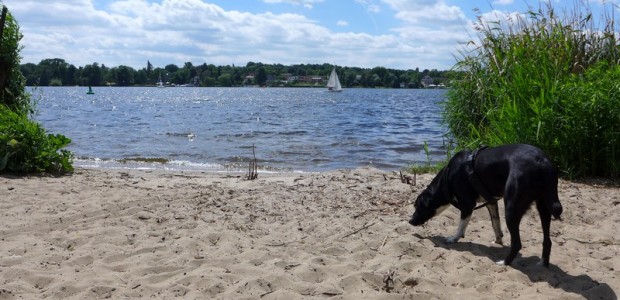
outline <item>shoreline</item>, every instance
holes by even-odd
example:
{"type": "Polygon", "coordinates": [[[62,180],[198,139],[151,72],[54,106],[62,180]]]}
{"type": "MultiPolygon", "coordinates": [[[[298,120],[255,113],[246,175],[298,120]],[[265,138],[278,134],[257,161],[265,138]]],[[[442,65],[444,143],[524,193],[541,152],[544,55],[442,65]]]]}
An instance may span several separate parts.
{"type": "MultiPolygon", "coordinates": [[[[602,185],[597,181],[580,182],[560,181],[560,201],[564,207],[563,222],[553,221],[551,227],[553,245],[549,270],[535,265],[540,256],[542,235],[537,214],[531,209],[520,224],[523,249],[511,267],[497,266],[493,262],[507,253],[508,247],[491,244],[493,235],[488,215],[484,210],[474,212],[466,237],[454,245],[445,245],[443,238],[455,232],[459,216],[456,209],[450,208],[423,227],[412,227],[407,222],[413,211],[411,203],[434,175],[419,175],[416,186],[402,184],[397,173],[368,168],[312,173],[260,173],[257,180],[244,181],[245,173],[148,170],[122,170],[78,168],[73,175],[60,177],[42,176],[17,177],[0,175],[1,204],[3,209],[0,257],[1,299],[26,298],[126,298],[148,297],[159,299],[178,297],[195,299],[214,298],[235,298],[294,299],[328,297],[339,299],[378,298],[401,299],[445,299],[463,297],[541,299],[545,298],[586,299],[598,298],[615,299],[620,291],[620,262],[617,258],[620,251],[620,188],[616,185],[602,185]]],[[[510,242],[504,225],[505,244],[510,242]]]]}

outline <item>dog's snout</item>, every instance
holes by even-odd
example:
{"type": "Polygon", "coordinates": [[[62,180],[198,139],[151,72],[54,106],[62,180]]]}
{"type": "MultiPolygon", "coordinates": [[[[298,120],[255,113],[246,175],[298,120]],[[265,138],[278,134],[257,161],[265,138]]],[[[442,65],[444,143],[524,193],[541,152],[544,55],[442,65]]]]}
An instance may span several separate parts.
{"type": "Polygon", "coordinates": [[[414,226],[418,226],[422,224],[422,223],[418,221],[414,218],[413,217],[409,220],[409,224],[413,225],[414,226]]]}

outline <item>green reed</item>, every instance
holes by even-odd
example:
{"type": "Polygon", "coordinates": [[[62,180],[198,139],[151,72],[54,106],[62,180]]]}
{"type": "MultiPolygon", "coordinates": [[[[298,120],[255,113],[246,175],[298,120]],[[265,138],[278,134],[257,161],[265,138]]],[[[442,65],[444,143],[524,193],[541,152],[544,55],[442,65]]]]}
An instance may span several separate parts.
{"type": "Polygon", "coordinates": [[[444,141],[443,149],[445,150],[445,158],[434,162],[432,159],[432,154],[427,141],[424,141],[423,148],[426,160],[423,164],[417,163],[408,166],[406,170],[415,174],[432,173],[436,173],[440,171],[443,167],[447,165],[452,156],[453,149],[451,144],[444,141]]]}
{"type": "Polygon", "coordinates": [[[620,176],[620,50],[616,25],[613,16],[613,8],[596,19],[587,5],[579,1],[573,12],[557,15],[550,3],[507,20],[486,23],[481,17],[476,25],[478,39],[467,44],[475,48],[470,51],[463,51],[455,67],[456,73],[448,98],[444,103],[444,119],[458,148],[474,148],[482,144],[490,146],[511,143],[528,143],[540,147],[552,157],[565,176],[620,176]]]}

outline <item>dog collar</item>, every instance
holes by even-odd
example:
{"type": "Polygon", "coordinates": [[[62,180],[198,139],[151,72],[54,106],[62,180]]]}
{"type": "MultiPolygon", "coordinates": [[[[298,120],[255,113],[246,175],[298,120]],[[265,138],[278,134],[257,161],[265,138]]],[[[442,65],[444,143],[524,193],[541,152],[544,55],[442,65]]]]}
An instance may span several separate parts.
{"type": "Polygon", "coordinates": [[[478,193],[486,202],[476,207],[475,209],[481,208],[489,204],[497,202],[498,199],[493,196],[484,185],[481,181],[477,175],[475,171],[475,162],[479,152],[489,147],[486,146],[482,146],[474,151],[469,155],[468,162],[466,165],[466,171],[468,175],[468,178],[471,184],[478,193]]]}

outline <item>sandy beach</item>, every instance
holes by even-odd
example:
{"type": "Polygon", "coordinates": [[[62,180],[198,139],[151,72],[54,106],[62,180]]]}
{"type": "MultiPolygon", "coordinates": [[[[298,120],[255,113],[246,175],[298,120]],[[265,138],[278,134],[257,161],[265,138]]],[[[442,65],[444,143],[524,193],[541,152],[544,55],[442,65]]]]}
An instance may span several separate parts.
{"type": "MultiPolygon", "coordinates": [[[[346,299],[617,299],[620,289],[620,189],[617,183],[592,180],[582,182],[560,181],[560,200],[564,208],[563,221],[552,221],[551,230],[553,244],[550,268],[537,266],[542,249],[540,222],[535,209],[530,210],[521,223],[523,250],[512,266],[499,266],[493,263],[506,255],[509,247],[493,244],[494,235],[486,210],[476,210],[464,239],[453,245],[444,244],[444,238],[454,233],[459,217],[456,208],[450,208],[423,227],[412,227],[407,222],[413,211],[413,200],[432,178],[430,174],[418,176],[415,187],[402,183],[397,173],[368,169],[345,170],[322,173],[260,174],[257,180],[245,180],[243,173],[198,173],[131,170],[80,169],[70,176],[0,176],[0,202],[2,214],[0,232],[0,299],[113,299],[136,298],[165,299],[298,299],[317,298],[346,299]]],[[[510,242],[504,225],[505,244],[510,242]]]]}

